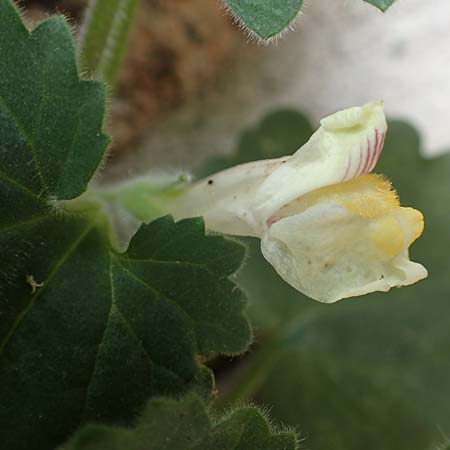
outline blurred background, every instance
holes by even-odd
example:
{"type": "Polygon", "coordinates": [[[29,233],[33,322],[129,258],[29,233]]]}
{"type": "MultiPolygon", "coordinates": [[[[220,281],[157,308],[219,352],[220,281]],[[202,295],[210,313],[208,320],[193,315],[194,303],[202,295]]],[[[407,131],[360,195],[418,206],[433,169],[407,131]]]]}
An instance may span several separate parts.
{"type": "MultiPolygon", "coordinates": [[[[445,155],[450,148],[450,2],[446,0],[399,0],[384,14],[361,0],[309,0],[293,32],[267,47],[250,42],[224,15],[216,0],[142,0],[131,35],[128,54],[111,105],[109,128],[114,140],[110,160],[102,175],[108,180],[126,178],[131,175],[173,167],[203,175],[235,163],[290,154],[307,140],[321,117],[340,109],[382,98],[391,121],[385,148],[377,172],[390,176],[404,204],[423,210],[426,221],[425,235],[412,247],[412,259],[422,262],[429,270],[430,277],[417,285],[325,306],[307,299],[282,282],[260,256],[257,240],[247,240],[251,256],[237,278],[249,296],[248,314],[257,333],[253,352],[240,359],[222,358],[214,361],[221,398],[218,409],[236,401],[253,399],[268,406],[274,419],[298,428],[305,439],[302,448],[320,450],[433,450],[450,437],[450,156],[445,155]]],[[[82,0],[21,0],[30,22],[56,11],[68,13],[76,30],[86,3],[82,0]]]]}
{"type": "MultiPolygon", "coordinates": [[[[130,40],[129,49],[111,110],[111,131],[115,138],[114,155],[137,154],[138,165],[133,157],[121,161],[119,172],[124,168],[146,170],[157,164],[176,164],[185,169],[196,167],[206,154],[213,155],[231,152],[239,130],[256,122],[268,111],[287,106],[303,111],[316,124],[320,118],[336,110],[380,98],[385,100],[387,113],[391,116],[408,119],[420,129],[425,149],[433,154],[450,146],[446,123],[450,113],[450,3],[446,0],[399,0],[384,14],[362,0],[307,0],[294,32],[266,47],[248,41],[247,37],[230,22],[221,9],[217,0],[142,0],[130,40]]],[[[86,0],[20,0],[21,4],[28,9],[28,17],[36,19],[56,10],[68,14],[75,26],[83,13],[86,0]]]]}

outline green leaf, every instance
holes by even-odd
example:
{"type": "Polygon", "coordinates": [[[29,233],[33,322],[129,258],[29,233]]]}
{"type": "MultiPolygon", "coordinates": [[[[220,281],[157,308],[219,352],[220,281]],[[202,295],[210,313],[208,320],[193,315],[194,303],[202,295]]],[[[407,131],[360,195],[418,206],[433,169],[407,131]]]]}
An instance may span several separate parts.
{"type": "MultiPolygon", "coordinates": [[[[10,426],[11,450],[18,435],[30,437],[39,431],[45,435],[69,430],[88,417],[120,420],[137,411],[147,395],[182,392],[197,383],[208,393],[210,389],[209,375],[195,362],[194,353],[206,354],[210,351],[235,352],[244,348],[248,339],[248,327],[240,313],[243,306],[243,295],[226,277],[239,266],[243,253],[242,247],[218,237],[204,237],[202,221],[190,220],[174,224],[168,219],[162,219],[141,229],[132,241],[126,255],[116,254],[106,247],[102,231],[93,224],[71,220],[53,223],[49,220],[24,232],[23,227],[17,239],[32,233],[34,246],[40,241],[44,244],[28,255],[27,264],[35,264],[39,269],[35,274],[39,281],[44,280],[45,284],[33,298],[21,276],[5,295],[2,326],[3,345],[0,365],[1,395],[5,402],[0,410],[2,423],[10,426]],[[59,241],[57,247],[47,238],[48,234],[59,241]],[[36,372],[40,375],[35,379],[30,375],[36,372]]],[[[5,240],[7,245],[15,240],[10,233],[5,240]]],[[[46,448],[38,443],[36,448],[46,448]]]]}
{"type": "MultiPolygon", "coordinates": [[[[383,155],[375,171],[388,175],[397,190],[404,205],[411,205],[423,211],[426,225],[424,234],[411,249],[412,259],[424,263],[430,274],[428,279],[412,286],[344,301],[332,306],[311,304],[306,310],[300,301],[298,314],[291,312],[291,321],[280,309],[281,326],[272,331],[277,337],[270,355],[265,354],[270,363],[261,368],[267,377],[257,396],[258,400],[273,405],[272,414],[286,423],[299,426],[308,433],[308,445],[318,450],[399,449],[417,450],[430,447],[450,430],[450,409],[447,399],[450,394],[450,335],[449,331],[450,263],[448,252],[450,245],[449,220],[450,188],[450,155],[427,160],[420,155],[420,140],[416,131],[405,123],[391,121],[383,155]]],[[[273,314],[280,298],[273,294],[273,314]]],[[[258,309],[258,297],[253,297],[254,309],[258,309]]]]}
{"type": "Polygon", "coordinates": [[[110,248],[100,222],[70,218],[54,219],[50,218],[36,224],[19,227],[1,235],[0,248],[15,246],[16,251],[24,238],[28,248],[23,266],[12,275],[2,300],[0,371],[0,420],[8,434],[2,439],[7,449],[45,449],[59,443],[81,423],[93,419],[125,424],[138,413],[146,398],[157,395],[182,393],[194,388],[206,398],[212,389],[210,372],[198,363],[196,355],[208,356],[210,352],[237,353],[246,349],[250,338],[248,323],[242,314],[244,295],[228,278],[239,266],[244,256],[244,247],[218,236],[205,236],[202,219],[189,219],[174,224],[170,218],[164,218],[142,227],[132,240],[126,253],[120,254],[110,248]],[[24,280],[27,273],[33,274],[36,280],[45,283],[33,296],[24,280]]]}
{"type": "Polygon", "coordinates": [[[299,13],[303,4],[303,0],[224,0],[233,17],[251,34],[262,40],[270,40],[289,28],[299,13]]]}
{"type": "Polygon", "coordinates": [[[297,438],[294,432],[290,431],[275,432],[263,415],[256,407],[246,407],[235,410],[226,416],[215,420],[210,419],[201,401],[193,396],[189,396],[180,401],[161,399],[150,401],[143,415],[134,429],[117,428],[95,425],[88,426],[78,432],[63,449],[68,450],[176,450],[293,450],[297,449],[297,438]]]}
{"type": "Polygon", "coordinates": [[[101,131],[104,111],[104,87],[96,82],[79,80],[74,57],[74,44],[69,28],[64,18],[55,16],[43,22],[30,34],[24,26],[11,0],[0,0],[0,7],[0,122],[0,133],[2,137],[0,145],[0,188],[2,192],[2,200],[0,208],[0,227],[41,213],[44,203],[50,199],[67,199],[75,197],[83,192],[103,156],[108,139],[101,131]]]}
{"type": "Polygon", "coordinates": [[[366,2],[373,5],[378,8],[382,11],[384,12],[396,1],[394,0],[363,0],[366,2]]]}
{"type": "Polygon", "coordinates": [[[206,235],[202,219],[190,219],[175,223],[167,217],[141,227],[123,254],[111,247],[109,219],[99,204],[87,202],[77,213],[67,213],[61,200],[71,198],[83,192],[105,150],[107,139],[101,130],[104,107],[103,85],[78,80],[72,37],[63,18],[48,19],[31,33],[25,29],[15,8],[9,0],[0,0],[0,54],[1,58],[0,97],[0,232],[0,424],[0,443],[7,450],[49,450],[67,439],[68,435],[86,421],[99,420],[119,424],[129,424],[140,411],[149,396],[178,395],[192,389],[205,398],[210,396],[213,385],[211,372],[199,362],[213,352],[233,354],[246,349],[250,338],[249,326],[242,312],[246,298],[229,278],[239,268],[245,253],[244,246],[219,236],[206,235]]]}

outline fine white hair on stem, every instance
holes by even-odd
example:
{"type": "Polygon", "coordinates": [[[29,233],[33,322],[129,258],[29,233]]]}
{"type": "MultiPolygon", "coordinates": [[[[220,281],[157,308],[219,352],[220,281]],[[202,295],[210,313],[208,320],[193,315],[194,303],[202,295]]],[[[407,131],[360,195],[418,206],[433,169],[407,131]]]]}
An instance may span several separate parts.
{"type": "Polygon", "coordinates": [[[219,6],[232,20],[245,34],[249,42],[255,42],[264,45],[277,44],[278,40],[283,38],[291,31],[295,31],[297,25],[301,20],[304,13],[302,10],[307,2],[304,1],[299,11],[281,31],[268,38],[261,37],[258,33],[251,29],[225,0],[218,0],[219,6]]]}

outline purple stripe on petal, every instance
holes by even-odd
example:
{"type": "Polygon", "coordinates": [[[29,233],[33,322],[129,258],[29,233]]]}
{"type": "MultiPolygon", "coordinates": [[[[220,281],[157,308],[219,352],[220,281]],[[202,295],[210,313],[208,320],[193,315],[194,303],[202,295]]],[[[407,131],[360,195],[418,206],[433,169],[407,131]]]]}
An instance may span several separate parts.
{"type": "Polygon", "coordinates": [[[378,161],[378,160],[380,156],[384,145],[386,134],[386,132],[383,132],[381,137],[380,141],[376,154],[376,156],[371,164],[370,172],[372,169],[373,171],[373,169],[378,161]]]}
{"type": "Polygon", "coordinates": [[[375,146],[372,151],[371,146],[371,144],[369,138],[367,138],[367,150],[365,163],[363,168],[361,172],[361,174],[367,172],[369,168],[370,162],[372,161],[374,153],[375,153],[375,146]],[[373,154],[372,152],[373,150],[373,154]]]}
{"type": "Polygon", "coordinates": [[[373,168],[378,158],[378,153],[380,146],[381,140],[380,142],[379,135],[379,131],[376,127],[375,132],[375,142],[374,151],[370,162],[368,171],[370,172],[373,168]]]}
{"type": "Polygon", "coordinates": [[[349,173],[349,172],[351,165],[352,161],[351,154],[350,152],[345,173],[342,179],[342,181],[346,180],[349,173]]]}
{"type": "Polygon", "coordinates": [[[355,178],[359,176],[360,168],[361,170],[362,161],[363,157],[362,144],[360,144],[359,158],[359,162],[356,171],[351,178],[355,178]]]}

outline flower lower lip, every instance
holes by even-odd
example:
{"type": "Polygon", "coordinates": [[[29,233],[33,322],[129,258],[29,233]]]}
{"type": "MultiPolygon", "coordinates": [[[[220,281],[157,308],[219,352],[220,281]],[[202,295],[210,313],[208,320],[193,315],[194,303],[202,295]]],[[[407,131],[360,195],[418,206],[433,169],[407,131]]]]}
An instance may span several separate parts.
{"type": "Polygon", "coordinates": [[[178,199],[178,209],[172,210],[177,218],[203,215],[210,230],[241,236],[260,237],[263,254],[285,281],[312,298],[328,303],[354,295],[360,295],[377,290],[387,291],[391,286],[410,284],[424,277],[425,268],[409,260],[407,248],[422,231],[417,215],[400,206],[395,192],[385,178],[369,173],[378,161],[385,141],[387,126],[381,103],[376,102],[330,115],[305,145],[291,156],[272,160],[257,161],[229,169],[197,183],[178,199]]]}

